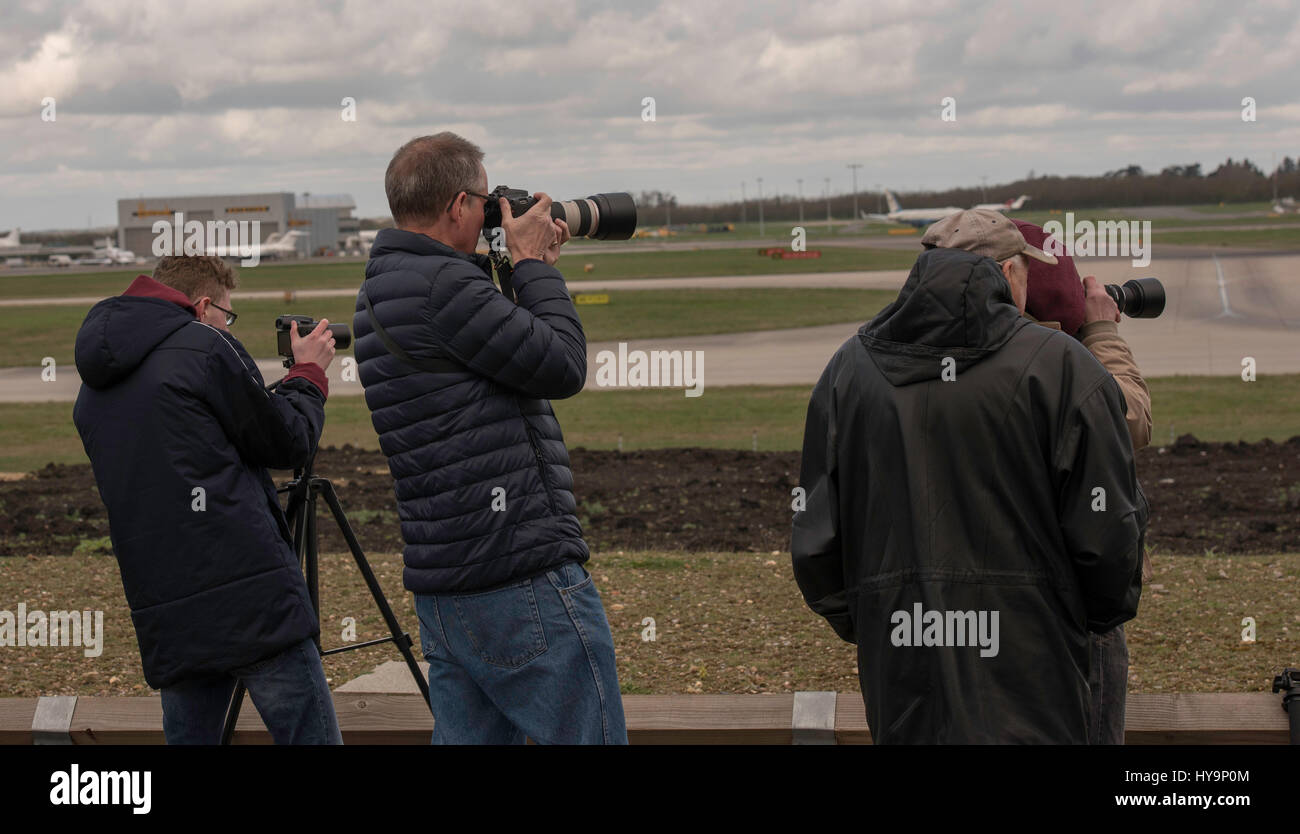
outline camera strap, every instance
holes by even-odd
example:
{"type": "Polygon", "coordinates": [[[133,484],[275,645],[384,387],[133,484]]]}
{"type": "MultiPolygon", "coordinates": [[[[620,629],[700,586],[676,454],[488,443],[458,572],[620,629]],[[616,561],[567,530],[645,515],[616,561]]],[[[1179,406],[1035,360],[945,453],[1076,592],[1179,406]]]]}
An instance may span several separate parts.
{"type": "Polygon", "coordinates": [[[496,272],[501,293],[510,301],[517,303],[517,299],[513,286],[513,267],[507,255],[496,249],[490,249],[489,259],[496,272]]]}
{"type": "Polygon", "coordinates": [[[438,358],[417,359],[396,344],[379,323],[364,287],[362,293],[365,305],[373,330],[389,353],[405,364],[419,370],[435,373],[462,373],[467,371],[466,367],[450,359],[438,358]]]}

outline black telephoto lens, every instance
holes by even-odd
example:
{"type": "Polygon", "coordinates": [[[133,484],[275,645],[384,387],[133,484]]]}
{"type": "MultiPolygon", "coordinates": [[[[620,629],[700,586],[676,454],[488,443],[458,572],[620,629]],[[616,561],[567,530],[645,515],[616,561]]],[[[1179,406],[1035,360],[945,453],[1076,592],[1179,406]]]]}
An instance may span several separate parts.
{"type": "Polygon", "coordinates": [[[1133,318],[1155,318],[1163,313],[1166,303],[1166,293],[1162,283],[1156,277],[1128,280],[1124,285],[1107,284],[1104,288],[1115,302],[1121,313],[1133,318]]]}
{"type": "MultiPolygon", "coordinates": [[[[637,209],[632,196],[625,192],[593,194],[587,198],[552,202],[550,213],[553,218],[566,221],[571,237],[585,237],[603,240],[626,240],[632,238],[637,226],[637,209]]],[[[501,226],[502,220],[499,199],[503,197],[508,201],[512,216],[519,217],[537,203],[527,191],[498,185],[490,194],[484,210],[483,237],[491,242],[491,230],[501,226]]]]}
{"type": "Polygon", "coordinates": [[[551,209],[552,218],[565,220],[573,237],[587,237],[602,240],[625,240],[631,238],[637,227],[637,210],[632,196],[624,192],[594,194],[585,199],[553,202],[551,209]]]}

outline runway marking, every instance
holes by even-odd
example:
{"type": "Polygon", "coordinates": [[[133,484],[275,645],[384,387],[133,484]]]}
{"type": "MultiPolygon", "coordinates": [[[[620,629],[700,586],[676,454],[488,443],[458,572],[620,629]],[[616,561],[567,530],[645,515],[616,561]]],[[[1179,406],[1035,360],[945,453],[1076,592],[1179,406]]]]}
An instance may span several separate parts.
{"type": "Polygon", "coordinates": [[[1232,317],[1240,319],[1241,315],[1232,310],[1229,303],[1224,276],[1221,265],[1216,255],[1212,255],[1216,270],[1218,287],[1221,300],[1222,312],[1216,315],[1215,318],[1232,317]]]}

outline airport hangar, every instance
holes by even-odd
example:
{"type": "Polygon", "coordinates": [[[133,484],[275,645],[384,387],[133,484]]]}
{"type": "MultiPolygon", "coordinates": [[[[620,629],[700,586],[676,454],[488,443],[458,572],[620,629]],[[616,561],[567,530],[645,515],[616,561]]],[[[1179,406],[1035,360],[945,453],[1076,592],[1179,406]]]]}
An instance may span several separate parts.
{"type": "Polygon", "coordinates": [[[352,215],[356,204],[348,194],[327,195],[305,194],[297,197],[291,192],[197,196],[124,198],[118,200],[118,247],[147,258],[153,256],[153,224],[160,220],[174,221],[175,213],[182,213],[184,221],[259,221],[261,241],[265,242],[271,235],[293,230],[307,232],[296,241],[299,257],[340,251],[349,236],[357,236],[361,222],[352,215]]]}

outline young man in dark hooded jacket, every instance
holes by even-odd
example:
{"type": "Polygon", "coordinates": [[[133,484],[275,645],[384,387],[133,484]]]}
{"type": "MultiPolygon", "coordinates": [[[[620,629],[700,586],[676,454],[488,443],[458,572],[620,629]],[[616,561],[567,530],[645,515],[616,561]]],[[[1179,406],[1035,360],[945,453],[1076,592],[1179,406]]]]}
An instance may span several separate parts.
{"type": "Polygon", "coordinates": [[[966,211],[949,219],[914,266],[899,296],[838,350],[814,389],[808,412],[800,481],[807,505],[794,517],[792,547],[795,576],[807,602],[842,638],[858,645],[859,674],[873,739],[878,743],[1087,743],[1089,726],[1089,632],[1105,632],[1135,616],[1140,590],[1140,558],[1148,510],[1136,479],[1122,398],[1114,380],[1078,341],[1023,318],[1028,256],[1048,260],[1005,219],[966,211]]]}
{"type": "Polygon", "coordinates": [[[75,359],[83,384],[72,413],[108,512],[111,535],[149,686],[161,689],[164,731],[168,744],[218,743],[236,680],[241,679],[276,743],[311,744],[342,743],[317,646],[318,624],[268,469],[300,467],[313,454],[322,428],[328,384],[324,371],[334,356],[334,341],[323,320],[310,335],[292,333],[293,367],[273,392],[267,390],[255,363],[228,329],[235,319],[229,295],[238,282],[231,268],[217,257],[164,257],[151,277],[140,275],[122,295],[102,300],[90,310],[76,338],[75,359]]]}

